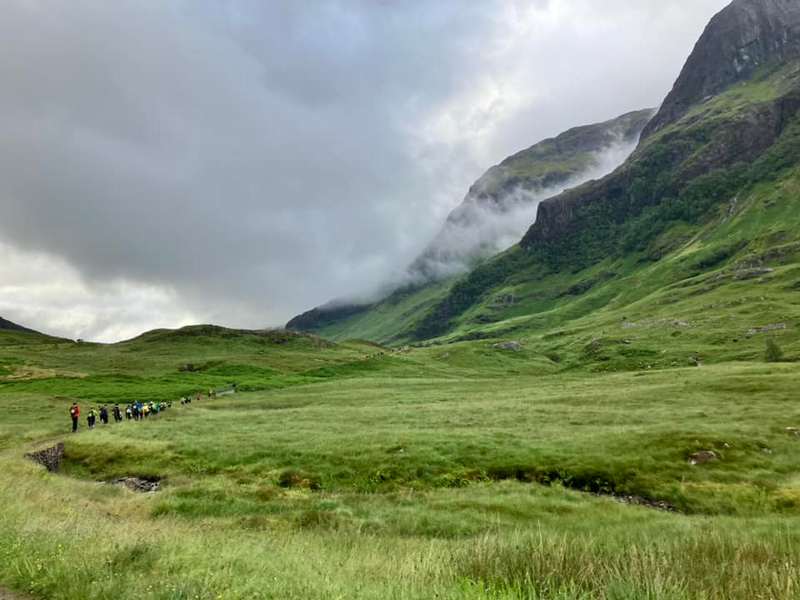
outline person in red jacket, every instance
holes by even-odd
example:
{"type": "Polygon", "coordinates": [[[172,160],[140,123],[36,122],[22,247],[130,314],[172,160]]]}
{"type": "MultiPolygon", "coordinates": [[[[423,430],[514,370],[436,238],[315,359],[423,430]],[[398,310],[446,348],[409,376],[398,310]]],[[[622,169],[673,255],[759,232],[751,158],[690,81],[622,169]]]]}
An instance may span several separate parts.
{"type": "Polygon", "coordinates": [[[77,431],[79,418],[80,414],[80,410],[79,405],[74,401],[69,411],[72,421],[72,432],[74,433],[77,431]]]}

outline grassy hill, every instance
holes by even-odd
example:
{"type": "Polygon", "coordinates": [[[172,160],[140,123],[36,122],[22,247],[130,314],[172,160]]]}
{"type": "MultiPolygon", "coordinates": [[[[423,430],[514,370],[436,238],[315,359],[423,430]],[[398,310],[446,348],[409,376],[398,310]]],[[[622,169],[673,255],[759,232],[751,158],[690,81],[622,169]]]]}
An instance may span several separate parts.
{"type": "Polygon", "coordinates": [[[515,351],[478,340],[394,352],[360,343],[337,345],[280,332],[242,332],[204,326],[171,332],[154,332],[121,344],[20,345],[0,333],[0,356],[10,372],[0,382],[0,504],[0,582],[39,598],[431,598],[644,598],[790,598],[797,584],[800,490],[796,467],[800,454],[800,412],[794,404],[797,365],[753,360],[599,374],[583,354],[610,351],[606,339],[596,348],[561,348],[559,361],[526,344],[515,351]],[[250,391],[173,408],[145,422],[126,422],[68,434],[67,406],[76,399],[85,410],[99,402],[173,398],[234,378],[250,391]],[[66,455],[60,474],[47,473],[23,454],[63,441],[66,455]],[[147,495],[111,483],[124,477],[159,479],[162,489],[147,495]],[[715,459],[693,467],[691,458],[710,451],[715,459]],[[199,371],[179,370],[191,361],[199,371]]]}

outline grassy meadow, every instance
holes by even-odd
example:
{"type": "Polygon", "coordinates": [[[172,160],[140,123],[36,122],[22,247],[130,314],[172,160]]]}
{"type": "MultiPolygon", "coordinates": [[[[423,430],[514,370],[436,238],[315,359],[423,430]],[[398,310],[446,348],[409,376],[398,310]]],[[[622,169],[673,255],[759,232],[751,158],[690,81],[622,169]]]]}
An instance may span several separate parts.
{"type": "MultiPolygon", "coordinates": [[[[553,337],[526,337],[517,353],[483,340],[390,351],[362,342],[333,344],[308,336],[199,327],[175,332],[155,332],[115,346],[80,344],[27,334],[0,333],[0,482],[0,584],[34,598],[82,599],[351,598],[795,598],[800,592],[800,439],[790,427],[800,427],[796,364],[764,362],[765,335],[744,339],[742,358],[688,367],[690,348],[706,346],[696,330],[678,338],[659,328],[637,330],[636,345],[656,346],[664,335],[683,364],[643,364],[639,353],[598,358],[578,332],[559,334],[561,360],[545,356],[553,337]],[[76,398],[85,410],[97,403],[172,398],[236,381],[242,393],[174,408],[144,423],[127,422],[69,435],[68,405],[76,398]],[[67,443],[62,472],[52,475],[22,455],[57,441],[67,443]],[[161,479],[160,491],[144,495],[108,482],[127,476],[161,479]],[[712,450],[719,459],[692,467],[690,456],[712,450]]],[[[789,358],[795,350],[795,334],[790,329],[773,334],[789,358]]]]}

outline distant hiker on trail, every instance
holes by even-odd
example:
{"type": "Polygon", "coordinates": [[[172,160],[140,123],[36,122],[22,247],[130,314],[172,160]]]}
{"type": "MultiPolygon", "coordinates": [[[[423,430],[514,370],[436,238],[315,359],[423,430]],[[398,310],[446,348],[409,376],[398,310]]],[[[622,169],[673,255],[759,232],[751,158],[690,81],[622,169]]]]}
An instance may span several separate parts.
{"type": "Polygon", "coordinates": [[[72,432],[75,433],[78,427],[78,422],[80,414],[80,409],[79,405],[74,401],[69,410],[70,415],[72,422],[72,432]]]}
{"type": "Polygon", "coordinates": [[[93,429],[95,425],[97,413],[96,412],[94,408],[90,409],[87,415],[87,424],[89,429],[93,429]]]}
{"type": "Polygon", "coordinates": [[[133,412],[132,405],[128,404],[125,410],[126,421],[127,420],[131,420],[133,417],[133,412]]]}
{"type": "Polygon", "coordinates": [[[100,408],[99,415],[101,423],[105,425],[108,424],[109,418],[107,407],[104,405],[100,408]]]}
{"type": "Polygon", "coordinates": [[[115,422],[119,423],[123,420],[120,408],[118,404],[115,404],[112,411],[114,418],[115,422]]]}

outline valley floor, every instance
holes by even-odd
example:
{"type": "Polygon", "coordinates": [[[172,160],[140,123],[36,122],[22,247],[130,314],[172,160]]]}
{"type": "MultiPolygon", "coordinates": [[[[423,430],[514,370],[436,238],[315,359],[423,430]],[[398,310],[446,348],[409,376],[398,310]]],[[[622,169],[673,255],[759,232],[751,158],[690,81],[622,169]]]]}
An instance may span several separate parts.
{"type": "Polygon", "coordinates": [[[576,372],[551,375],[435,368],[431,355],[442,350],[423,349],[376,358],[384,366],[364,373],[345,368],[324,379],[176,407],[148,423],[127,422],[69,436],[66,402],[50,392],[0,388],[3,418],[0,474],[0,583],[35,598],[73,599],[360,598],[796,598],[800,590],[800,450],[797,369],[794,364],[732,363],[702,367],[603,374],[576,372]],[[67,442],[62,473],[52,475],[22,455],[55,439],[67,442]],[[107,482],[126,476],[159,478],[163,487],[156,493],[140,494],[107,482]],[[626,504],[614,496],[661,502],[672,511],[626,504]],[[710,463],[689,464],[700,452],[714,452],[710,463]]]}

